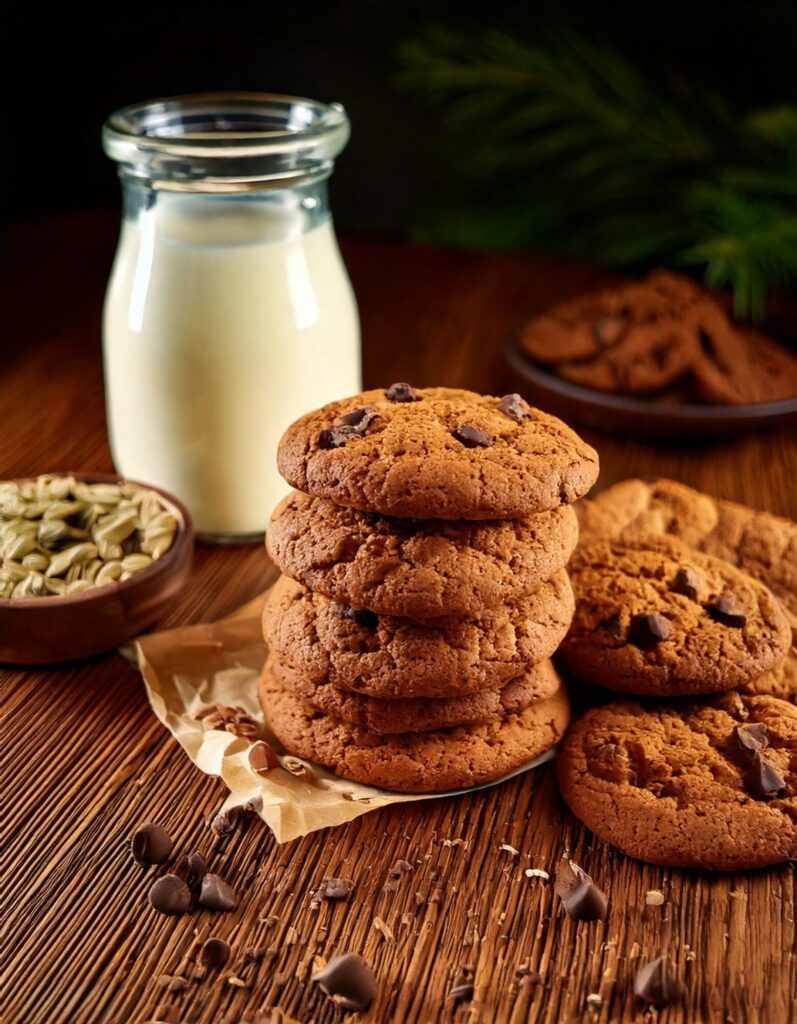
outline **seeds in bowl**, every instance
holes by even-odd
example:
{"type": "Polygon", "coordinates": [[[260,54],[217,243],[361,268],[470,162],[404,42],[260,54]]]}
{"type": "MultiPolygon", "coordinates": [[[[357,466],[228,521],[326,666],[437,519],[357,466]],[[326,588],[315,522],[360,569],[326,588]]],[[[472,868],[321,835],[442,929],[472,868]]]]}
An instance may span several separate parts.
{"type": "Polygon", "coordinates": [[[59,596],[123,581],[147,568],[171,548],[178,530],[179,520],[170,506],[156,491],[124,481],[117,483],[87,483],[71,477],[46,475],[24,482],[0,482],[0,599],[59,596]]]}

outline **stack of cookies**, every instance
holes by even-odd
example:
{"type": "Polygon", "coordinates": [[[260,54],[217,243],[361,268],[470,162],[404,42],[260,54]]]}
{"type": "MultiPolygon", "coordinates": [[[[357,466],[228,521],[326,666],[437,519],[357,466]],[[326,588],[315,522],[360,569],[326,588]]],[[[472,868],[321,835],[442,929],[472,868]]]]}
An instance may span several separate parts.
{"type": "Polygon", "coordinates": [[[270,727],[287,750],[355,781],[403,792],[440,792],[487,783],[515,771],[553,747],[569,723],[569,700],[550,659],[569,628],[575,605],[566,566],[578,538],[577,520],[571,504],[590,488],[598,473],[597,454],[558,419],[531,408],[517,395],[493,398],[465,391],[398,384],[328,405],[301,418],[283,435],[278,454],[279,471],[295,489],[275,510],[267,532],[268,551],[282,573],[267,602],[263,622],[270,658],[261,679],[261,697],[270,727]]]}
{"type": "Polygon", "coordinates": [[[650,493],[655,486],[635,481],[636,511],[612,509],[609,502],[584,517],[591,522],[591,542],[578,549],[570,566],[577,606],[571,629],[558,654],[570,680],[623,693],[634,697],[592,709],[571,728],[559,754],[558,768],[561,791],[574,813],[600,836],[626,852],[652,863],[731,870],[763,866],[797,856],[797,707],[771,694],[783,685],[783,670],[791,655],[792,631],[786,610],[765,583],[738,566],[689,545],[706,543],[712,501],[694,492],[695,501],[667,482],[656,499],[650,493]],[[602,520],[609,539],[599,539],[602,520]]]}

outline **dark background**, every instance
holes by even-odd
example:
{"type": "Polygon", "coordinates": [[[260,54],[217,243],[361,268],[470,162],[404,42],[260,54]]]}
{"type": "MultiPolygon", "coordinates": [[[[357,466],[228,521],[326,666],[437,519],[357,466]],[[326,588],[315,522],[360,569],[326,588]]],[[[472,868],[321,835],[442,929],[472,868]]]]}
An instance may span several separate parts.
{"type": "Polygon", "coordinates": [[[327,3],[55,4],[3,0],[0,4],[1,76],[4,100],[2,151],[0,155],[0,213],[6,221],[28,219],[65,208],[118,206],[119,196],[113,168],[101,151],[99,139],[103,119],[118,106],[158,96],[204,90],[233,89],[280,91],[343,102],[352,118],[352,141],[339,163],[333,186],[333,210],[343,233],[394,236],[406,234],[456,174],[456,156],[444,147],[445,113],[398,86],[398,44],[432,24],[453,28],[499,27],[531,41],[570,30],[608,42],[662,81],[681,79],[719,91],[738,108],[793,100],[797,95],[797,3],[699,3],[674,0],[665,4],[572,2],[485,3],[466,0],[337,0],[327,3]]]}

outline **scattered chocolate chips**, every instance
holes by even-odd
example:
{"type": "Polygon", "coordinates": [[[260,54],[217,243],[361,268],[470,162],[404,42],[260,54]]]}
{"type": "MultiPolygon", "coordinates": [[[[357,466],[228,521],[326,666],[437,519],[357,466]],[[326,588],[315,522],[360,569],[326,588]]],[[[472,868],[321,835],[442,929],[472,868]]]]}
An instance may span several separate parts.
{"type": "Polygon", "coordinates": [[[274,769],[280,767],[280,762],[277,756],[274,752],[266,743],[259,741],[251,747],[248,756],[250,767],[257,773],[264,773],[274,769]]]}
{"type": "Polygon", "coordinates": [[[645,649],[653,647],[659,643],[667,640],[670,635],[671,627],[669,620],[658,612],[635,615],[631,620],[628,637],[629,641],[636,646],[645,649]]]}
{"type": "Polygon", "coordinates": [[[215,937],[211,937],[203,944],[201,954],[203,962],[210,968],[221,968],[227,963],[230,957],[231,949],[229,945],[225,940],[215,937]]]}
{"type": "Polygon", "coordinates": [[[389,876],[396,878],[407,872],[411,872],[413,870],[413,866],[408,861],[401,859],[397,859],[391,867],[389,871],[389,876]]]}
{"type": "Polygon", "coordinates": [[[349,953],[334,956],[323,970],[317,974],[312,979],[335,1004],[346,1010],[363,1011],[369,1007],[376,994],[376,981],[373,971],[361,956],[349,953]]]}
{"type": "Polygon", "coordinates": [[[207,870],[206,861],[200,852],[195,850],[180,858],[175,871],[185,880],[195,899],[198,895],[202,880],[207,870]]]}
{"type": "Polygon", "coordinates": [[[607,897],[595,884],[589,875],[573,861],[564,861],[559,864],[556,874],[555,892],[561,899],[567,914],[576,921],[605,920],[607,915],[607,897]]]}
{"type": "Polygon", "coordinates": [[[673,965],[665,956],[659,956],[647,964],[637,972],[634,982],[634,993],[637,998],[646,1004],[659,1007],[663,1007],[681,1000],[685,992],[685,988],[677,976],[673,965]]]}
{"type": "Polygon", "coordinates": [[[705,606],[708,613],[713,620],[730,627],[737,628],[743,628],[747,621],[747,615],[735,608],[733,598],[729,595],[723,594],[716,601],[705,606]]]}
{"type": "Polygon", "coordinates": [[[511,393],[503,396],[498,405],[498,410],[515,422],[520,422],[527,417],[533,419],[534,417],[526,401],[518,393],[511,393]]]}
{"type": "Polygon", "coordinates": [[[203,876],[199,898],[200,905],[212,911],[231,911],[238,905],[238,897],[230,886],[216,874],[208,873],[203,876]]]}
{"type": "Polygon", "coordinates": [[[682,567],[678,569],[670,589],[675,593],[685,596],[691,600],[697,600],[700,584],[700,579],[697,573],[693,570],[687,567],[682,567]]]}
{"type": "Polygon", "coordinates": [[[743,751],[754,753],[764,748],[768,745],[768,738],[766,726],[762,723],[747,723],[734,728],[733,735],[738,745],[743,751]]]}
{"type": "Polygon", "coordinates": [[[456,428],[452,432],[452,436],[467,448],[486,448],[491,446],[493,442],[489,435],[479,428],[468,424],[465,424],[456,428]]]}
{"type": "Polygon", "coordinates": [[[744,779],[747,790],[754,796],[761,799],[769,799],[782,795],[786,789],[786,781],[777,769],[762,755],[760,751],[756,751],[753,756],[752,763],[744,779]]]}
{"type": "Polygon", "coordinates": [[[148,893],[148,899],[151,906],[160,913],[171,915],[178,915],[188,912],[191,906],[191,893],[187,884],[175,874],[166,874],[154,882],[148,893]]]}
{"type": "Polygon", "coordinates": [[[168,858],[172,850],[172,840],[169,834],[161,825],[149,823],[138,828],[132,836],[131,845],[132,854],[135,860],[139,865],[148,866],[163,862],[168,858]]]}
{"type": "Polygon", "coordinates": [[[411,385],[405,382],[393,383],[384,393],[386,399],[392,402],[404,403],[421,401],[421,397],[419,397],[411,385]]]}
{"type": "Polygon", "coordinates": [[[343,614],[354,621],[359,625],[366,628],[373,629],[377,627],[379,623],[379,616],[373,611],[346,606],[344,606],[343,614]]]}
{"type": "Polygon", "coordinates": [[[622,314],[598,316],[593,323],[593,334],[598,344],[604,347],[610,347],[618,343],[628,325],[628,317],[622,314]]]}
{"type": "Polygon", "coordinates": [[[325,879],[319,890],[319,894],[328,900],[333,901],[347,900],[353,890],[354,884],[351,880],[333,877],[325,879]]]}

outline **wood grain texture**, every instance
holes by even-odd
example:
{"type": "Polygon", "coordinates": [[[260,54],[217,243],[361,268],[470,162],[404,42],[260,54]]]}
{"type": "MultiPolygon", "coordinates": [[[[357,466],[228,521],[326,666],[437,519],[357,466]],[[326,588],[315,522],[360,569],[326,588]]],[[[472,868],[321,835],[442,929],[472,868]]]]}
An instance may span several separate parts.
{"type": "MultiPolygon", "coordinates": [[[[376,1022],[620,1022],[646,1019],[630,993],[635,968],[660,951],[669,953],[687,984],[687,1002],[658,1015],[661,1022],[780,1024],[797,1018],[793,866],[723,877],[646,867],[593,840],[561,805],[550,766],[474,796],[388,809],[280,848],[258,821],[222,844],[206,826],[225,795],[223,785],[197,772],[149,711],[136,672],[116,655],[52,671],[2,670],[3,875],[0,998],[3,1024],[119,1024],[152,1020],[161,1003],[179,1008],[179,1021],[200,1024],[282,1020],[275,1007],[302,1024],[343,1019],[309,982],[314,960],[346,949],[364,954],[380,978],[377,1002],[361,1019],[376,1022]],[[181,852],[198,846],[243,895],[234,914],[162,918],[144,900],[154,871],[145,872],[131,860],[127,842],[136,825],[154,819],[170,829],[181,852]],[[523,875],[528,866],[552,870],[565,852],[586,868],[611,897],[607,923],[577,924],[564,917],[550,882],[523,875]],[[202,941],[211,934],[225,937],[235,949],[231,968],[247,987],[231,985],[224,971],[172,993],[160,986],[164,975],[189,974],[202,941]],[[311,890],[327,875],[350,876],[357,885],[349,903],[312,905],[311,890]],[[473,973],[475,999],[456,1008],[446,997],[464,969],[473,973]],[[390,865],[401,856],[415,867],[385,892],[390,865]],[[663,907],[647,906],[644,894],[656,888],[666,895],[663,907]],[[253,946],[263,952],[260,963],[243,968],[243,956],[253,946]],[[517,973],[525,965],[542,978],[517,973]]],[[[2,374],[0,378],[0,477],[58,470],[110,471],[104,419],[99,334],[101,299],[117,226],[111,218],[89,215],[26,227],[13,242],[16,262],[4,280],[2,374]]],[[[501,394],[514,385],[500,358],[500,343],[521,318],[600,280],[597,271],[520,257],[466,255],[383,244],[354,243],[344,247],[362,311],[367,386],[407,379],[418,385],[448,384],[501,394]]],[[[797,517],[797,438],[784,431],[711,444],[664,447],[594,435],[603,466],[600,487],[633,475],[669,475],[712,493],[797,517]]],[[[199,545],[191,581],[162,626],[216,618],[258,593],[274,575],[260,548],[216,549],[199,545]]]]}

